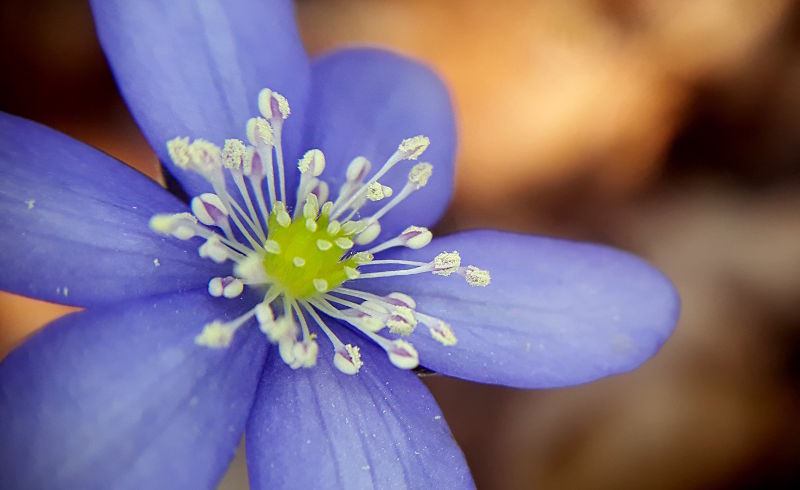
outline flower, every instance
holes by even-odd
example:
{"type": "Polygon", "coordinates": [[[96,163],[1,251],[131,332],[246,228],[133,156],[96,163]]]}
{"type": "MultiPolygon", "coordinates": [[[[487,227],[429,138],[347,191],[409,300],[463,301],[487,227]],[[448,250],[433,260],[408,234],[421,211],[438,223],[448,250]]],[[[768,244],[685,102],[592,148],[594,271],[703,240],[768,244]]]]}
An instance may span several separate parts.
{"type": "MultiPolygon", "coordinates": [[[[51,323],[4,359],[0,365],[0,487],[147,487],[207,488],[219,481],[244,431],[252,487],[472,487],[467,465],[432,397],[409,369],[418,362],[435,371],[475,381],[530,388],[573,385],[636,367],[655,352],[674,327],[679,306],[672,284],[644,261],[603,246],[491,231],[471,231],[431,240],[426,229],[441,215],[450,199],[455,138],[446,90],[429,70],[403,57],[377,50],[347,50],[309,61],[294,28],[289,2],[130,2],[107,0],[92,3],[100,39],[127,103],[162,162],[193,200],[192,209],[138,173],[59,133],[13,116],[0,115],[0,220],[4,290],[87,309],[51,323]],[[367,196],[360,217],[376,216],[392,189],[403,189],[409,181],[416,192],[379,219],[380,227],[328,231],[322,194],[334,196],[351,183],[353,204],[367,196]],[[258,237],[254,225],[231,226],[235,182],[267,168],[261,147],[302,170],[265,178],[264,205],[237,201],[245,214],[273,220],[258,237]],[[425,156],[434,166],[412,166],[358,186],[358,155],[376,163],[390,156],[396,147],[404,160],[425,156]],[[396,237],[400,246],[376,251],[368,273],[347,249],[369,231],[378,245],[396,237]],[[321,295],[361,282],[368,293],[330,310],[320,301],[321,295]],[[262,302],[277,280],[279,295],[307,302],[308,334],[290,305],[262,302]],[[313,237],[316,245],[275,264],[269,258],[313,237]],[[411,266],[426,275],[380,274],[386,267],[411,266]],[[344,252],[343,262],[322,257],[336,245],[344,252]],[[315,340],[327,328],[341,343],[315,340]],[[329,188],[316,181],[324,159],[329,188]],[[318,244],[323,229],[331,235],[331,246],[318,244]],[[223,167],[233,172],[226,185],[218,179],[223,167]],[[314,264],[318,272],[290,272],[314,264]],[[245,126],[258,108],[263,118],[245,126]],[[462,257],[483,267],[461,266],[462,257]],[[311,191],[294,200],[297,187],[311,191]],[[244,132],[254,149],[238,140],[244,132]],[[285,208],[272,198],[285,196],[285,208]]],[[[343,205],[330,212],[351,212],[343,205]]]]}

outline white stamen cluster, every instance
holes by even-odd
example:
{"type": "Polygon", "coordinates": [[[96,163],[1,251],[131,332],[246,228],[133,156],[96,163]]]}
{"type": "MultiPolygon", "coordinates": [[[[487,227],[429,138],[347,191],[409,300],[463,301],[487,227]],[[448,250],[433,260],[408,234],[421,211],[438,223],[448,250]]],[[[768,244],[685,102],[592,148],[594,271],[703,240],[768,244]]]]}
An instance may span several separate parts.
{"type": "Polygon", "coordinates": [[[183,240],[200,237],[199,254],[218,263],[233,262],[233,276],[211,278],[207,288],[212,297],[237,298],[248,286],[264,293],[260,302],[235,320],[225,322],[216,320],[204,326],[195,339],[197,344],[213,348],[229,347],[237,330],[253,319],[270,342],[277,345],[282,360],[293,369],[314,367],[319,351],[316,332],[324,333],[334,348],[333,364],[345,374],[356,374],[363,364],[358,346],[343,343],[322,319],[321,313],[345,322],[381,347],[395,366],[411,370],[419,365],[419,354],[407,339],[420,325],[427,326],[430,336],[446,347],[458,342],[448,323],[418,311],[415,300],[399,291],[383,297],[344,285],[373,278],[429,273],[445,276],[457,273],[471,286],[487,286],[490,282],[489,272],[473,266],[462,267],[458,251],[440,253],[429,262],[375,259],[374,255],[396,246],[419,250],[430,243],[433,235],[426,227],[410,226],[398,235],[361,251],[381,234],[380,218],[428,183],[434,167],[429,163],[417,163],[411,167],[406,184],[398,193],[378,181],[400,162],[419,159],[430,143],[425,135],[405,139],[379,169],[370,176],[371,163],[361,155],[350,162],[336,200],[328,200],[330,186],[320,178],[326,165],[324,153],[317,149],[308,150],[297,164],[301,176],[293,208],[288,207],[281,133],[291,109],[285,97],[266,88],[258,96],[259,116],[247,121],[245,134],[249,144],[237,139],[226,139],[222,148],[202,139],[176,138],[167,143],[169,155],[179,168],[201,174],[214,190],[192,198],[190,213],[154,216],[149,224],[154,231],[183,240]],[[387,201],[374,212],[362,215],[362,208],[370,202],[387,201]],[[365,267],[378,267],[378,272],[363,272],[365,267]]]}

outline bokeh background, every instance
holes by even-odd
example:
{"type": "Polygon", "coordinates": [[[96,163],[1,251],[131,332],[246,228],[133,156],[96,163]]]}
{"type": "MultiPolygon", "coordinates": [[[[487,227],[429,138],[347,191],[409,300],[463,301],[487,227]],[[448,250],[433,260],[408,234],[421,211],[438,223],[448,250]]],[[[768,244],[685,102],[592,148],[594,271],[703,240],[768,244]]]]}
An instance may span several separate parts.
{"type": "MultiPolygon", "coordinates": [[[[312,54],[357,42],[381,45],[425,60],[441,74],[452,90],[460,129],[456,197],[438,233],[482,226],[603,242],[639,253],[668,273],[682,294],[684,308],[677,331],[659,354],[637,371],[580,387],[543,391],[520,391],[437,377],[426,378],[468,460],[480,489],[771,488],[800,485],[800,356],[800,4],[788,0],[303,0],[298,3],[299,26],[312,54]]],[[[6,0],[0,4],[0,109],[40,121],[98,147],[158,180],[158,162],[125,109],[95,38],[88,6],[82,1],[6,0]]],[[[0,357],[67,308],[4,294],[0,298],[0,357]]],[[[247,485],[242,462],[238,459],[223,483],[230,489],[247,485]]]]}

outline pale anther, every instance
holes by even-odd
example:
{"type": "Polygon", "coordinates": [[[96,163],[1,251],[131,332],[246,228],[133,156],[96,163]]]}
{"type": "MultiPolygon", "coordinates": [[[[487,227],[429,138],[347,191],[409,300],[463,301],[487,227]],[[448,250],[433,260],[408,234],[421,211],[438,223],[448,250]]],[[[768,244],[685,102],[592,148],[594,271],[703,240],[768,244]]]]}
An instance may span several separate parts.
{"type": "Polygon", "coordinates": [[[416,320],[411,309],[404,306],[397,306],[392,311],[387,323],[391,333],[407,336],[413,332],[417,324],[416,320]]]}
{"type": "Polygon", "coordinates": [[[373,182],[368,186],[366,195],[367,199],[374,202],[383,199],[392,195],[392,189],[377,182],[373,182]]]}
{"type": "Polygon", "coordinates": [[[222,163],[227,168],[237,170],[241,168],[246,155],[246,146],[241,140],[235,139],[226,139],[224,145],[222,152],[222,163]]]}
{"type": "Polygon", "coordinates": [[[221,242],[217,235],[213,235],[208,238],[204,244],[199,247],[198,252],[201,258],[208,258],[217,263],[224,263],[229,257],[229,249],[224,245],[221,242]]]}
{"type": "Polygon", "coordinates": [[[418,163],[412,167],[408,175],[408,180],[417,190],[420,189],[426,185],[432,174],[433,166],[428,163],[418,163]]]}
{"type": "Polygon", "coordinates": [[[246,127],[246,134],[250,143],[258,147],[268,147],[274,145],[273,131],[267,120],[263,118],[249,118],[246,127]]]}
{"type": "Polygon", "coordinates": [[[227,220],[228,211],[220,198],[216,194],[210,193],[204,193],[199,196],[193,198],[191,202],[191,208],[193,213],[200,222],[208,226],[213,226],[218,225],[227,220]]]}
{"type": "Polygon", "coordinates": [[[224,348],[230,345],[233,335],[233,331],[225,324],[216,320],[204,326],[204,327],[200,334],[195,337],[195,344],[202,345],[213,348],[224,348]]]}
{"type": "Polygon", "coordinates": [[[317,149],[313,149],[306,152],[302,158],[298,161],[298,167],[301,173],[311,172],[314,177],[318,177],[323,171],[325,167],[325,158],[323,153],[317,149]]]}
{"type": "Polygon", "coordinates": [[[432,272],[437,275],[448,276],[454,272],[456,272],[460,266],[460,254],[456,251],[451,252],[443,252],[436,256],[433,262],[434,269],[432,272]]]}
{"type": "Polygon", "coordinates": [[[393,292],[386,296],[387,302],[394,305],[401,306],[405,306],[412,310],[416,308],[416,303],[414,299],[408,295],[404,293],[400,292],[393,292]]]}
{"type": "Polygon", "coordinates": [[[429,332],[434,339],[446,346],[451,346],[457,344],[457,339],[449,325],[443,321],[439,321],[433,325],[429,325],[429,332]]]}
{"type": "Polygon", "coordinates": [[[193,225],[196,225],[198,221],[196,217],[189,213],[184,212],[175,214],[158,214],[153,216],[149,222],[149,226],[152,230],[165,235],[171,235],[182,240],[186,240],[195,236],[193,225]]]}
{"type": "Polygon", "coordinates": [[[274,322],[275,318],[272,309],[268,303],[262,302],[257,305],[255,309],[255,314],[258,324],[266,324],[274,322]]]}
{"type": "Polygon", "coordinates": [[[432,239],[432,234],[426,227],[410,226],[402,232],[401,236],[406,246],[412,249],[420,249],[428,245],[432,239]]]}
{"type": "Polygon", "coordinates": [[[360,245],[364,245],[370,243],[375,240],[380,233],[381,229],[380,223],[377,221],[373,221],[362,231],[355,237],[355,242],[360,245]]]}
{"type": "Polygon", "coordinates": [[[425,136],[420,135],[403,140],[397,149],[402,153],[403,158],[411,160],[416,160],[428,147],[431,141],[425,136]]]}
{"type": "Polygon", "coordinates": [[[349,182],[354,182],[363,180],[366,175],[369,171],[371,166],[370,162],[364,156],[359,156],[352,160],[346,171],[346,177],[349,182]]]}
{"type": "Polygon", "coordinates": [[[397,339],[392,342],[390,347],[387,351],[391,362],[397,367],[403,369],[415,369],[419,364],[419,356],[415,348],[409,343],[401,339],[397,339]]]}
{"type": "Polygon", "coordinates": [[[490,273],[486,270],[480,269],[471,265],[466,268],[465,275],[467,283],[471,286],[487,286],[491,281],[490,273]]]}
{"type": "Polygon", "coordinates": [[[186,170],[191,162],[191,158],[188,151],[189,145],[189,137],[178,137],[172,139],[167,142],[167,146],[168,152],[175,165],[186,170]]]}

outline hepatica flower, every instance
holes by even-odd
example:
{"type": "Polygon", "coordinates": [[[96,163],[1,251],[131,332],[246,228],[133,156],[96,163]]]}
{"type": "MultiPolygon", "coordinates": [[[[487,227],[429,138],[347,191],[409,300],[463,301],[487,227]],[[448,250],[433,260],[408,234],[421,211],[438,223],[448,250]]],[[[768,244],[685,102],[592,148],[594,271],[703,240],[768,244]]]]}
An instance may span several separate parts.
{"type": "Polygon", "coordinates": [[[672,330],[678,314],[678,299],[669,281],[639,258],[602,246],[491,231],[471,231],[434,239],[428,229],[444,211],[451,194],[455,134],[448,94],[433,73],[411,60],[379,50],[350,49],[309,61],[294,30],[292,6],[282,1],[191,2],[103,0],[92,4],[100,38],[125,99],[163,164],[192,199],[189,206],[143,176],[96,151],[42,126],[6,114],[0,117],[1,288],[31,297],[87,308],[51,323],[0,363],[0,488],[208,488],[220,480],[244,432],[250,481],[253,488],[460,488],[473,486],[466,463],[437,406],[412,369],[419,366],[460,378],[515,387],[540,388],[579,384],[636,367],[655,352],[672,330]]]}

